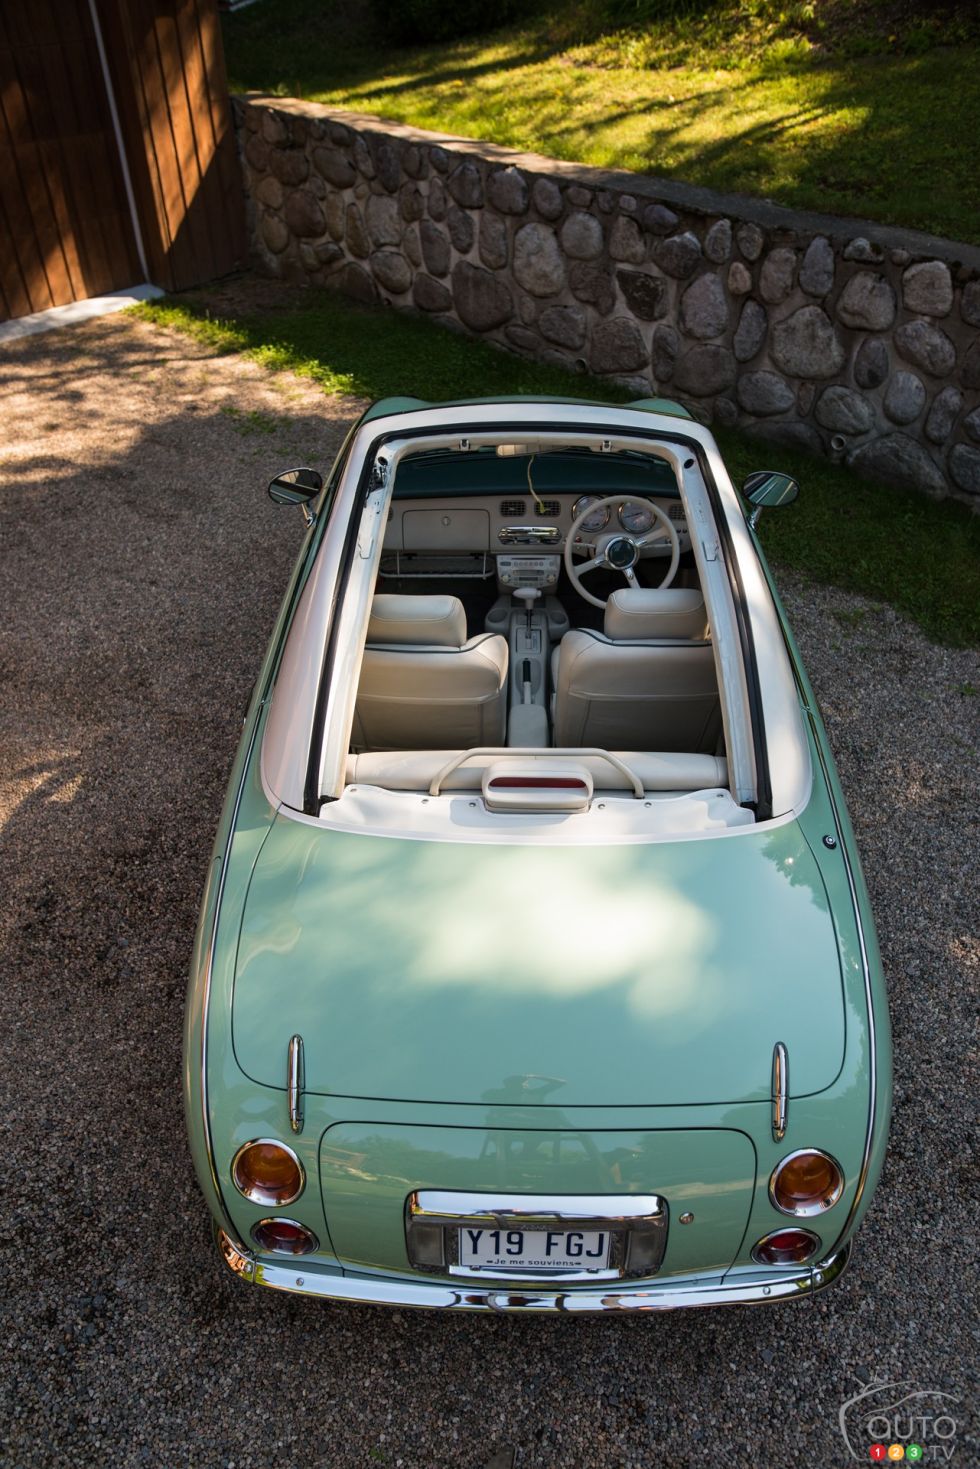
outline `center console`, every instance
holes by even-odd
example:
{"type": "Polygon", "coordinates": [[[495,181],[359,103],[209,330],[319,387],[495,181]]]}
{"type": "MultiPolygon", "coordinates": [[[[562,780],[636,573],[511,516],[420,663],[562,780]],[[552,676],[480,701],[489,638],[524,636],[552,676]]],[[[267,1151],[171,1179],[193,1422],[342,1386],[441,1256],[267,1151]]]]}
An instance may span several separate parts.
{"type": "Polygon", "coordinates": [[[506,635],[509,643],[509,708],[507,744],[513,748],[550,747],[548,711],[550,655],[552,647],[568,631],[570,624],[567,614],[551,590],[557,586],[561,565],[559,556],[537,555],[502,555],[497,557],[498,586],[502,592],[486,617],[486,630],[506,635]]]}

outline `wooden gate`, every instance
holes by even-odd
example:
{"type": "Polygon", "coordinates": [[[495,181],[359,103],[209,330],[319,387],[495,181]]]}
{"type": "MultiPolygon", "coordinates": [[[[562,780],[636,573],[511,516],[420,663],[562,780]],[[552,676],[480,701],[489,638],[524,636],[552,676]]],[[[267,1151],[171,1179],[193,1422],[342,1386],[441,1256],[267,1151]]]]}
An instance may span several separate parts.
{"type": "Polygon", "coordinates": [[[0,317],[18,316],[148,281],[174,291],[226,274],[245,258],[244,204],[214,0],[21,0],[0,0],[0,317]]]}

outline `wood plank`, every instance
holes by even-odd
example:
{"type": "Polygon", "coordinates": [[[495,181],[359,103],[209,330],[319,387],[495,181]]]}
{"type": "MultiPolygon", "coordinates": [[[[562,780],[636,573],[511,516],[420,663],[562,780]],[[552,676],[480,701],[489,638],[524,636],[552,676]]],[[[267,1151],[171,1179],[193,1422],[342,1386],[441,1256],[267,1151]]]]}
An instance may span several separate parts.
{"type": "Polygon", "coordinates": [[[203,181],[197,153],[193,117],[187,93],[177,26],[175,16],[160,14],[155,29],[161,74],[166,96],[167,124],[182,185],[184,212],[179,228],[180,236],[188,238],[192,255],[191,271],[200,279],[211,278],[216,273],[204,198],[200,195],[203,181]]]}
{"type": "Polygon", "coordinates": [[[3,151],[4,175],[0,182],[8,208],[8,217],[16,256],[33,312],[71,301],[71,294],[55,297],[58,277],[55,272],[53,285],[47,270],[47,253],[51,233],[37,227],[36,208],[38,201],[37,177],[28,143],[26,153],[20,140],[29,134],[27,109],[15,67],[13,51],[7,46],[0,50],[0,106],[7,136],[7,145],[3,151]]]}
{"type": "Polygon", "coordinates": [[[224,240],[221,254],[223,270],[231,270],[243,264],[247,256],[247,241],[244,186],[231,112],[219,19],[215,0],[193,0],[198,22],[198,42],[204,67],[206,88],[217,160],[217,181],[224,221],[224,240]]]}

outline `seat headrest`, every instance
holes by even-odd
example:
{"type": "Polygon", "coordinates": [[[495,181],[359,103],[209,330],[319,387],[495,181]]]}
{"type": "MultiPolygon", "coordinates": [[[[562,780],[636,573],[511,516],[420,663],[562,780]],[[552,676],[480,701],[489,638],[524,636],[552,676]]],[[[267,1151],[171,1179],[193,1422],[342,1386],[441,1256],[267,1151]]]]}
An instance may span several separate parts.
{"type": "Polygon", "coordinates": [[[618,641],[653,639],[677,639],[702,640],[707,634],[707,614],[701,590],[676,588],[665,589],[623,588],[615,591],[607,601],[604,619],[604,632],[607,638],[618,641]]]}
{"type": "Polygon", "coordinates": [[[466,614],[460,599],[450,595],[413,595],[379,594],[374,596],[367,636],[367,644],[407,645],[460,648],[466,642],[466,614]]]}

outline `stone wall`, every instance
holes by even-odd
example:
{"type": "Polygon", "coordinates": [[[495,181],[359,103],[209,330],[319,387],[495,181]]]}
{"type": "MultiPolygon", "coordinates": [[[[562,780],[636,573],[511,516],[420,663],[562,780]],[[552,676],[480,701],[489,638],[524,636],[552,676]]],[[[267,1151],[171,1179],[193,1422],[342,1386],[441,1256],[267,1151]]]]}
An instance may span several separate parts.
{"type": "Polygon", "coordinates": [[[906,231],[817,215],[641,176],[566,164],[291,100],[248,97],[235,99],[256,262],[269,274],[336,287],[359,300],[415,310],[534,359],[613,378],[644,396],[654,392],[678,398],[703,421],[731,425],[844,462],[869,476],[980,504],[980,250],[906,231]]]}

